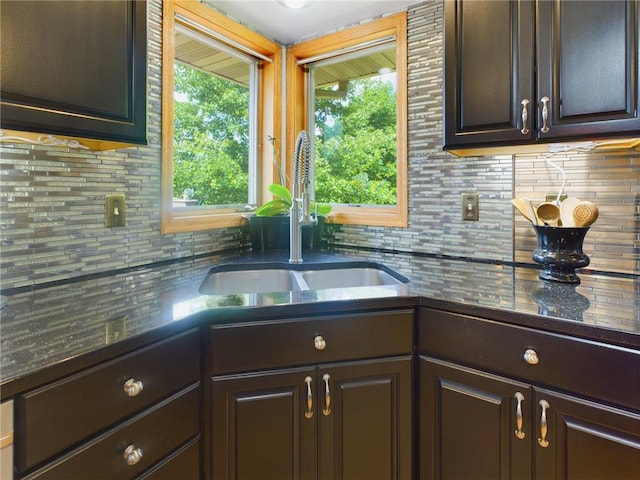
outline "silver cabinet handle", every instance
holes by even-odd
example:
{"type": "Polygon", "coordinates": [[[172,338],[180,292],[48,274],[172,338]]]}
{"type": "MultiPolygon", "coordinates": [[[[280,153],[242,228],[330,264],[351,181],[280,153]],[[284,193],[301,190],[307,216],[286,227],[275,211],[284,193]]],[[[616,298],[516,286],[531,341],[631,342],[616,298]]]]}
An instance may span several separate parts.
{"type": "Polygon", "coordinates": [[[525,398],[521,392],[516,392],[515,397],[517,401],[516,414],[516,424],[517,428],[514,433],[515,433],[516,438],[520,439],[524,439],[526,435],[524,431],[522,430],[523,426],[523,421],[522,404],[525,398]]]}
{"type": "Polygon", "coordinates": [[[535,365],[539,363],[539,358],[537,352],[533,349],[526,349],[523,355],[525,362],[531,365],[535,365]]]}
{"type": "Polygon", "coordinates": [[[542,133],[546,133],[549,132],[548,120],[549,112],[548,105],[550,100],[549,97],[545,96],[541,98],[542,106],[542,116],[543,124],[541,130],[542,133]]]}
{"type": "Polygon", "coordinates": [[[137,464],[143,457],[143,453],[141,449],[136,447],[133,445],[129,445],[125,450],[123,456],[127,463],[127,464],[132,466],[137,464]]]}
{"type": "Polygon", "coordinates": [[[323,415],[327,416],[331,414],[330,403],[331,401],[329,385],[330,375],[328,374],[324,374],[323,376],[323,380],[325,383],[325,406],[323,409],[323,415]]]}
{"type": "Polygon", "coordinates": [[[548,440],[546,439],[548,431],[547,416],[547,410],[550,406],[546,400],[540,400],[539,404],[541,408],[540,429],[540,435],[541,435],[538,439],[538,443],[541,447],[545,448],[549,446],[548,440]]]}
{"type": "Polygon", "coordinates": [[[326,342],[324,338],[320,335],[316,335],[314,339],[314,345],[316,349],[320,351],[325,349],[326,347],[326,342]]]}
{"type": "Polygon", "coordinates": [[[530,102],[528,99],[524,99],[521,101],[522,109],[522,126],[521,133],[526,136],[529,132],[528,123],[528,106],[530,102]]]}
{"type": "Polygon", "coordinates": [[[305,416],[308,420],[313,417],[313,400],[312,389],[311,384],[313,380],[311,376],[307,376],[305,379],[305,383],[307,384],[307,409],[305,412],[305,416]]]}
{"type": "Polygon", "coordinates": [[[143,385],[142,381],[136,380],[132,378],[125,382],[123,388],[126,394],[130,397],[135,397],[143,391],[143,385]]]}

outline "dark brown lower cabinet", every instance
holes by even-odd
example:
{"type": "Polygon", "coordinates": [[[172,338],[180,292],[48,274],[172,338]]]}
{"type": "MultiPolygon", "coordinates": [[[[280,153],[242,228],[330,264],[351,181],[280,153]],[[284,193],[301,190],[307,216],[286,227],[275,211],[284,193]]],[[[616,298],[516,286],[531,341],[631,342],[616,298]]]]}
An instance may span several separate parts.
{"type": "Polygon", "coordinates": [[[309,367],[285,369],[212,377],[212,470],[214,479],[313,479],[320,478],[343,479],[411,479],[411,357],[406,356],[397,358],[348,362],[309,367]]]}
{"type": "Polygon", "coordinates": [[[425,479],[578,479],[619,480],[640,478],[640,415],[629,411],[619,409],[440,360],[422,356],[420,360],[420,382],[419,409],[420,413],[419,456],[420,478],[425,479]]]}

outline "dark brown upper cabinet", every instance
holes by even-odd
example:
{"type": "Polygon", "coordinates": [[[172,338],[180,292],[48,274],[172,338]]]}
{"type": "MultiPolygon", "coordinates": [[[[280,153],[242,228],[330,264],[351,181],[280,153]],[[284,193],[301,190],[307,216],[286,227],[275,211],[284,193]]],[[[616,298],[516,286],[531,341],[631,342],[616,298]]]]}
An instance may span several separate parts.
{"type": "Polygon", "coordinates": [[[480,2],[468,0],[445,1],[444,131],[444,148],[448,150],[515,145],[530,145],[536,143],[620,137],[640,134],[638,63],[638,0],[616,1],[502,1],[480,2]]]}
{"type": "Polygon", "coordinates": [[[133,144],[146,144],[146,56],[147,6],[145,0],[56,1],[3,2],[0,30],[1,84],[1,127],[6,130],[44,134],[91,140],[84,143],[96,149],[104,149],[133,144]]]}

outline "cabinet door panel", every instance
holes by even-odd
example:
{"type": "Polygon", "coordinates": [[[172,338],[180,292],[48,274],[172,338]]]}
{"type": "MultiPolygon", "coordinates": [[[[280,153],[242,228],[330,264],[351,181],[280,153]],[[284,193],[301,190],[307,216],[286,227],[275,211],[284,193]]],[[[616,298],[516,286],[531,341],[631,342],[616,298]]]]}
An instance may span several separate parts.
{"type": "MultiPolygon", "coordinates": [[[[543,96],[550,97],[548,132],[539,131],[540,138],[555,138],[581,135],[631,132],[640,130],[640,118],[638,110],[638,61],[639,60],[637,1],[556,1],[538,2],[538,103],[543,96]]],[[[538,108],[539,127],[543,125],[540,110],[538,108]]]]}
{"type": "Polygon", "coordinates": [[[1,37],[2,128],[32,132],[68,135],[92,139],[146,144],[146,40],[147,10],[145,1],[111,1],[54,1],[4,2],[2,10],[1,37]]]}
{"type": "Polygon", "coordinates": [[[536,402],[535,437],[540,439],[541,409],[538,402],[543,400],[548,402],[547,415],[547,435],[548,445],[545,449],[537,441],[535,452],[535,469],[537,478],[560,479],[568,479],[619,480],[640,478],[640,415],[569,397],[543,390],[536,390],[536,402]]]}
{"type": "Polygon", "coordinates": [[[313,416],[307,419],[307,387],[305,381],[306,376],[312,377],[311,385],[315,390],[316,380],[315,369],[303,368],[253,374],[212,378],[212,471],[214,479],[254,479],[269,480],[316,478],[317,461],[316,442],[318,410],[315,400],[312,406],[313,416]]]}
{"type": "Polygon", "coordinates": [[[533,101],[533,3],[529,1],[501,1],[485,2],[459,0],[445,2],[445,147],[483,145],[499,142],[519,142],[534,139],[532,104],[528,105],[528,132],[522,134],[522,100],[533,101]]]}
{"type": "Polygon", "coordinates": [[[420,357],[420,393],[419,397],[420,427],[419,443],[420,479],[446,479],[479,478],[505,479],[528,478],[531,465],[530,447],[531,443],[530,421],[531,391],[528,385],[457,366],[425,357],[420,357]],[[520,438],[515,435],[518,429],[517,412],[517,392],[522,395],[521,409],[522,423],[520,438]]]}
{"type": "Polygon", "coordinates": [[[354,362],[340,366],[326,366],[319,369],[319,387],[318,392],[323,409],[320,419],[320,442],[319,477],[335,479],[390,479],[411,478],[411,358],[405,357],[401,359],[354,362]],[[329,385],[329,412],[327,408],[326,381],[329,385]]]}

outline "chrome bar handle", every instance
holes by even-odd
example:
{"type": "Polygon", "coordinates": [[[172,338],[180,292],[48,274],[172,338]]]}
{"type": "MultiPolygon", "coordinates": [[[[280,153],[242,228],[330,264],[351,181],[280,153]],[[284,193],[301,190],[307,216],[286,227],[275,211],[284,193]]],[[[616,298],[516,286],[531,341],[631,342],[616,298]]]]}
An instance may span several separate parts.
{"type": "Polygon", "coordinates": [[[525,432],[522,430],[523,426],[523,421],[522,404],[525,398],[521,392],[516,392],[515,397],[517,401],[516,414],[516,424],[517,428],[514,433],[517,439],[523,440],[526,436],[525,432]]]}
{"type": "Polygon", "coordinates": [[[521,101],[522,109],[522,129],[520,130],[523,135],[527,135],[530,131],[528,127],[528,106],[530,102],[528,99],[524,99],[521,101]]]}
{"type": "Polygon", "coordinates": [[[307,376],[305,379],[305,383],[307,384],[307,409],[305,412],[305,416],[308,420],[309,419],[313,417],[313,398],[311,384],[313,380],[311,376],[307,376]]]}
{"type": "Polygon", "coordinates": [[[331,411],[330,406],[331,399],[330,394],[329,384],[330,376],[329,374],[324,374],[323,376],[323,380],[325,383],[325,406],[322,411],[324,416],[326,416],[330,415],[331,411]]]}
{"type": "Polygon", "coordinates": [[[540,433],[541,437],[538,439],[538,443],[541,447],[545,448],[549,446],[548,440],[546,439],[548,431],[547,416],[547,410],[550,406],[546,400],[540,400],[539,404],[542,410],[541,412],[540,425],[540,433]]]}
{"type": "Polygon", "coordinates": [[[549,114],[549,110],[548,105],[550,100],[549,97],[545,96],[541,98],[542,106],[542,116],[543,124],[541,130],[542,133],[546,133],[549,132],[548,119],[549,114]]]}

